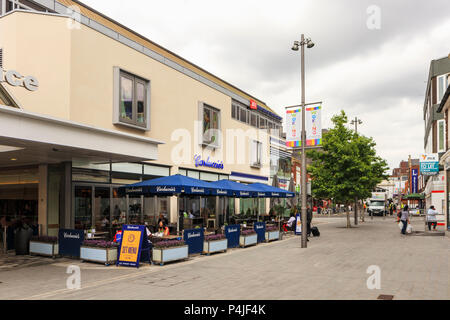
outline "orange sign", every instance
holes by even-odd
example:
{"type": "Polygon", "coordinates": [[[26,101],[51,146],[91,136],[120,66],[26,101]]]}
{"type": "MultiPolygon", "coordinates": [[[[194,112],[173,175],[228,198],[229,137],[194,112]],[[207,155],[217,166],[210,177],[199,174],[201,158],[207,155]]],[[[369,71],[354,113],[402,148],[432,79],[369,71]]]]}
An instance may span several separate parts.
{"type": "Polygon", "coordinates": [[[131,262],[138,262],[138,255],[140,246],[141,238],[141,231],[136,231],[124,230],[122,236],[122,240],[120,256],[120,261],[131,262]]]}

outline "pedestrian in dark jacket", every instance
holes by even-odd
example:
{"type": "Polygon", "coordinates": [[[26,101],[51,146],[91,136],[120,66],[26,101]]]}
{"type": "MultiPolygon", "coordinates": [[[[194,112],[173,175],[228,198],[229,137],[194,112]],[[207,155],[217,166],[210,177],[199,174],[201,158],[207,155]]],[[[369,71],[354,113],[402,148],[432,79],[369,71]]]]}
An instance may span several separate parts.
{"type": "Polygon", "coordinates": [[[309,237],[311,232],[311,228],[312,214],[313,216],[311,208],[308,205],[307,212],[307,234],[309,237]]]}

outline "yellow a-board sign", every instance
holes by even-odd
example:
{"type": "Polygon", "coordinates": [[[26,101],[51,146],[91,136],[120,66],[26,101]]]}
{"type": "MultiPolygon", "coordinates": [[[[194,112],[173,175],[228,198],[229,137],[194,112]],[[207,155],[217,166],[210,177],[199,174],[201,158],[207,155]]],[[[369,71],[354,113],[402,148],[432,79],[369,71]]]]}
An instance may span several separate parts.
{"type": "MultiPolygon", "coordinates": [[[[122,237],[117,261],[116,265],[139,267],[139,264],[142,250],[145,250],[150,255],[149,246],[145,226],[139,225],[124,225],[122,228],[122,237]]],[[[150,257],[148,257],[149,261],[150,263],[150,257]]]]}
{"type": "Polygon", "coordinates": [[[138,255],[141,237],[141,231],[135,231],[125,230],[122,235],[122,244],[120,254],[120,261],[133,262],[137,262],[137,257],[138,255]]]}

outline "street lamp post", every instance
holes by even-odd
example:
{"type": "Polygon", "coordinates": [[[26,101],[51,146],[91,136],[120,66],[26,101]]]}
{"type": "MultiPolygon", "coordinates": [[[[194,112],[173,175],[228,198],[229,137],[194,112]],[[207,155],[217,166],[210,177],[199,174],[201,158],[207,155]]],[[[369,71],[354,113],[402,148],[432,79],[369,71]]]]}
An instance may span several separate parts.
{"type": "MultiPolygon", "coordinates": [[[[358,204],[358,200],[359,199],[355,198],[355,202],[354,219],[354,224],[357,225],[358,225],[358,213],[357,208],[358,204]]],[[[360,124],[362,124],[362,121],[356,117],[355,118],[355,119],[351,121],[352,126],[354,123],[355,127],[355,131],[356,135],[358,133],[357,129],[357,125],[360,124]]],[[[363,213],[364,215],[364,212],[363,213]]]]}
{"type": "Polygon", "coordinates": [[[301,150],[302,154],[301,159],[301,204],[302,202],[301,213],[302,228],[301,239],[301,247],[306,249],[307,245],[307,198],[306,175],[306,162],[305,147],[306,141],[305,118],[305,83],[304,60],[304,47],[306,44],[308,48],[312,48],[315,44],[309,38],[305,40],[303,33],[301,36],[301,41],[294,41],[294,44],[292,48],[293,51],[298,51],[301,46],[301,94],[302,120],[301,143],[301,150]]]}

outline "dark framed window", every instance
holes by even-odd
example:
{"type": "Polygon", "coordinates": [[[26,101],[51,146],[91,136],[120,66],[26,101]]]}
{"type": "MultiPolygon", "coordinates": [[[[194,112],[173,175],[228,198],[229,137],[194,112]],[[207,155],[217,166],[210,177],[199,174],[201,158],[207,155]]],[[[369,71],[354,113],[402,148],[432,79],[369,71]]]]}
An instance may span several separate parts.
{"type": "Polygon", "coordinates": [[[120,124],[130,126],[136,128],[150,130],[150,81],[120,69],[116,67],[114,76],[115,84],[115,96],[114,103],[115,107],[114,114],[114,124],[120,124]]]}
{"type": "Polygon", "coordinates": [[[221,115],[220,110],[208,105],[203,103],[201,112],[202,114],[202,123],[203,121],[202,130],[202,144],[208,146],[214,147],[216,148],[220,147],[220,127],[221,115]]]}

